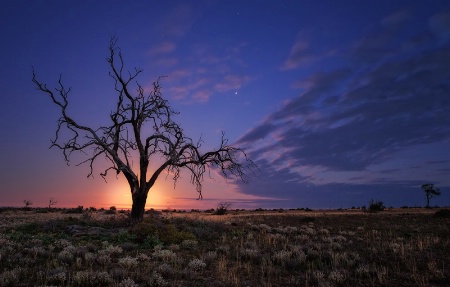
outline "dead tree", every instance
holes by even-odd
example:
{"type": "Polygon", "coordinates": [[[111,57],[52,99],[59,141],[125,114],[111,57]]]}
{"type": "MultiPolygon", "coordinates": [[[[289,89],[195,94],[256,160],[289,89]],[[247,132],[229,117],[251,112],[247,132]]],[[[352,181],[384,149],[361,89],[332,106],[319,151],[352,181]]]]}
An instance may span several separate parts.
{"type": "Polygon", "coordinates": [[[181,169],[189,171],[191,178],[191,183],[197,187],[198,199],[202,199],[202,184],[205,172],[210,173],[211,169],[219,170],[225,178],[233,177],[241,181],[246,182],[248,178],[248,173],[256,167],[243,150],[229,145],[223,133],[220,143],[217,149],[205,152],[201,151],[202,140],[195,142],[186,135],[178,123],[174,121],[173,116],[177,114],[161,94],[160,78],[154,83],[151,91],[146,93],[143,88],[136,80],[143,70],[136,67],[133,72],[125,72],[124,62],[121,51],[116,45],[117,40],[114,36],[110,41],[108,62],[110,67],[109,74],[113,80],[117,94],[117,103],[110,115],[110,125],[94,128],[81,124],[68,113],[70,87],[66,88],[60,76],[57,86],[53,89],[48,88],[46,84],[38,80],[33,67],[32,80],[39,90],[46,94],[60,110],[61,114],[57,125],[56,134],[51,146],[58,148],[62,151],[65,161],[69,163],[71,153],[80,152],[87,155],[86,159],[78,164],[89,164],[89,170],[88,177],[93,176],[93,167],[96,160],[104,157],[110,163],[107,168],[100,173],[104,179],[110,171],[124,175],[129,185],[132,198],[131,220],[133,223],[142,220],[148,193],[164,170],[173,176],[174,184],[179,180],[181,169]],[[131,165],[133,156],[139,158],[139,168],[135,172],[131,165]],[[149,171],[149,165],[153,159],[160,166],[155,170],[149,171]],[[70,134],[67,140],[61,139],[64,132],[70,134]]]}
{"type": "Polygon", "coordinates": [[[25,205],[26,210],[29,206],[33,204],[30,200],[23,200],[23,201],[25,205]]]}
{"type": "Polygon", "coordinates": [[[49,211],[51,209],[51,205],[52,206],[57,204],[57,202],[54,198],[50,198],[48,206],[49,211]]]}

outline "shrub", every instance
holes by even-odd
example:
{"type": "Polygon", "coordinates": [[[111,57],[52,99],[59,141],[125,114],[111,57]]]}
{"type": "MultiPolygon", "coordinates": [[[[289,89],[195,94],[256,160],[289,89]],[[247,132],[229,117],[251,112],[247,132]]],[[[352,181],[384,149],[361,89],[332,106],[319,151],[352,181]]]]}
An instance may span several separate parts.
{"type": "Polygon", "coordinates": [[[119,264],[120,265],[126,269],[130,270],[130,269],[134,268],[138,265],[138,261],[137,258],[129,257],[131,256],[127,256],[123,258],[119,258],[118,262],[119,264]]]}
{"type": "Polygon", "coordinates": [[[135,281],[130,278],[126,278],[128,279],[123,279],[119,284],[120,287],[138,287],[139,285],[134,282],[135,281]]]}
{"type": "Polygon", "coordinates": [[[386,208],[385,207],[382,201],[378,200],[374,200],[372,199],[369,203],[369,211],[373,212],[377,212],[382,211],[386,208]]]}
{"type": "Polygon", "coordinates": [[[167,286],[168,285],[167,281],[165,281],[163,277],[158,272],[154,271],[153,271],[152,275],[149,281],[150,285],[153,286],[159,287],[163,286],[167,286]]]}
{"type": "Polygon", "coordinates": [[[188,240],[183,240],[181,243],[182,246],[187,249],[193,249],[198,246],[198,241],[194,240],[186,239],[188,240]]]}
{"type": "Polygon", "coordinates": [[[107,286],[112,282],[112,278],[107,272],[101,271],[103,272],[83,271],[79,271],[74,274],[73,279],[73,283],[77,286],[107,286]]]}
{"type": "Polygon", "coordinates": [[[166,249],[157,249],[159,250],[155,250],[152,255],[155,259],[156,258],[160,259],[164,261],[170,261],[176,259],[176,253],[173,252],[173,251],[166,249]]]}
{"type": "Polygon", "coordinates": [[[116,210],[109,209],[111,210],[106,210],[105,209],[104,214],[116,214],[116,210]]]}
{"type": "Polygon", "coordinates": [[[65,284],[64,283],[66,280],[66,274],[64,271],[56,270],[60,272],[56,272],[53,274],[49,274],[48,279],[50,283],[60,285],[60,286],[65,284]]]}
{"type": "Polygon", "coordinates": [[[152,216],[137,224],[132,228],[131,233],[135,236],[137,243],[143,243],[149,247],[153,247],[162,243],[167,244],[179,244],[185,240],[196,240],[196,236],[189,231],[179,230],[174,224],[167,220],[163,220],[159,215],[152,215],[152,216]]]}
{"type": "Polygon", "coordinates": [[[159,237],[164,243],[171,244],[175,244],[183,242],[185,240],[196,240],[196,238],[192,233],[185,231],[179,231],[173,224],[169,224],[166,226],[166,230],[162,230],[162,232],[158,232],[159,237]]]}
{"type": "Polygon", "coordinates": [[[450,218],[450,210],[448,209],[442,209],[434,213],[434,217],[443,218],[450,218]]]}
{"type": "Polygon", "coordinates": [[[227,213],[228,209],[231,205],[231,203],[227,202],[222,202],[220,203],[219,203],[215,212],[215,214],[219,215],[223,215],[227,213]]]}
{"type": "Polygon", "coordinates": [[[83,206],[79,206],[75,208],[71,208],[64,211],[66,212],[63,213],[70,214],[79,214],[83,213],[83,206]]]}
{"type": "Polygon", "coordinates": [[[21,270],[18,266],[16,269],[10,270],[5,271],[0,274],[0,282],[1,286],[17,286],[18,282],[19,284],[19,279],[21,271],[21,270]]]}
{"type": "Polygon", "coordinates": [[[206,267],[206,263],[205,263],[201,260],[197,258],[195,258],[189,262],[188,267],[192,270],[197,271],[202,269],[206,267]]]}

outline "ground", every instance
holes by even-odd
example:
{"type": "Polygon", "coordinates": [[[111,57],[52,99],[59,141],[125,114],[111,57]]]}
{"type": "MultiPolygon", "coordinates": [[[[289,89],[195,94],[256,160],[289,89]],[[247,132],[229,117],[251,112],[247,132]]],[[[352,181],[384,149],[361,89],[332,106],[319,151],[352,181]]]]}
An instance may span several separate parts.
{"type": "Polygon", "coordinates": [[[369,213],[358,209],[326,211],[292,210],[231,210],[225,215],[215,215],[210,212],[162,212],[150,211],[146,213],[144,221],[132,227],[128,225],[127,211],[20,209],[0,209],[0,286],[284,286],[450,286],[450,220],[448,212],[437,209],[390,209],[377,213],[369,213]]]}

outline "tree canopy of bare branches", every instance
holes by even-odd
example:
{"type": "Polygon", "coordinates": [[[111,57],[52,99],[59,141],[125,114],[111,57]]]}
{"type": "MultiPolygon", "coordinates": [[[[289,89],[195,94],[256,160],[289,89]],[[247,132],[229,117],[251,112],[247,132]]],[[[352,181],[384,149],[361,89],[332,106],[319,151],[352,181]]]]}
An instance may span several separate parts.
{"type": "Polygon", "coordinates": [[[244,182],[248,180],[248,174],[256,167],[243,150],[229,145],[223,133],[219,145],[216,149],[205,152],[201,151],[202,140],[195,142],[185,134],[180,125],[172,117],[177,114],[162,96],[161,91],[161,78],[154,82],[151,91],[146,93],[143,88],[135,79],[144,71],[136,67],[133,72],[125,71],[124,60],[121,51],[117,46],[117,37],[112,37],[109,46],[109,57],[107,58],[110,68],[109,74],[113,80],[117,98],[115,108],[110,114],[110,124],[96,128],[80,124],[69,112],[69,96],[71,89],[66,87],[60,76],[57,86],[52,89],[38,79],[34,67],[32,73],[32,80],[39,90],[48,96],[59,109],[61,114],[56,130],[56,134],[51,146],[58,148],[62,151],[65,161],[69,163],[71,154],[75,152],[80,152],[86,155],[86,159],[77,164],[87,164],[89,168],[88,177],[93,175],[95,162],[99,159],[106,159],[109,164],[100,174],[104,178],[111,172],[124,175],[129,185],[132,196],[132,204],[131,218],[134,223],[142,219],[148,193],[162,172],[166,171],[172,175],[175,183],[179,179],[182,168],[188,170],[191,176],[191,183],[196,186],[198,197],[202,199],[202,184],[205,172],[209,172],[211,168],[218,169],[226,178],[233,177],[244,182]],[[132,170],[132,157],[139,157],[139,166],[137,170],[132,170]],[[154,159],[158,159],[158,166],[154,171],[149,171],[149,164],[154,159]],[[70,136],[62,140],[62,133],[70,136]]]}

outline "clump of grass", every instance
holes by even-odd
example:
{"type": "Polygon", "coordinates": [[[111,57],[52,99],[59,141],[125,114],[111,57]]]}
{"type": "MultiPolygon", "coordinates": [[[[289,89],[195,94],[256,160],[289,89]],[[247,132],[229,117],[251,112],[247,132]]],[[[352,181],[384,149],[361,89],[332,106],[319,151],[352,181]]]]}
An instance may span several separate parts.
{"type": "Polygon", "coordinates": [[[143,243],[146,241],[152,248],[159,243],[168,244],[177,244],[182,242],[185,240],[196,240],[196,236],[189,231],[181,230],[172,223],[166,220],[166,221],[156,216],[152,216],[137,224],[132,228],[131,232],[139,243],[143,243]]]}

